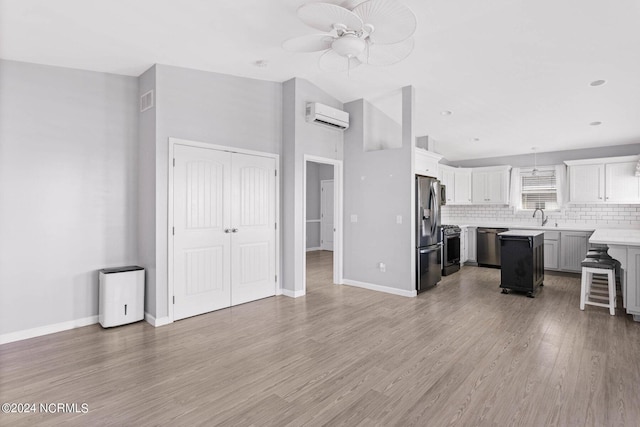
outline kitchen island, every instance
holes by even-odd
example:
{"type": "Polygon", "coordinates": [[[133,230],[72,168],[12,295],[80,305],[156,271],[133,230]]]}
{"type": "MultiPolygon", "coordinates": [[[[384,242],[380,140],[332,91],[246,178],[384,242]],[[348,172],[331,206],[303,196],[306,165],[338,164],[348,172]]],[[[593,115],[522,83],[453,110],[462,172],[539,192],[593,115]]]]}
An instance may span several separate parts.
{"type": "Polygon", "coordinates": [[[636,322],[640,322],[640,230],[636,229],[596,229],[590,238],[588,243],[599,244],[606,244],[609,248],[608,254],[621,263],[621,276],[623,300],[623,306],[626,310],[626,313],[631,314],[636,322]]]}

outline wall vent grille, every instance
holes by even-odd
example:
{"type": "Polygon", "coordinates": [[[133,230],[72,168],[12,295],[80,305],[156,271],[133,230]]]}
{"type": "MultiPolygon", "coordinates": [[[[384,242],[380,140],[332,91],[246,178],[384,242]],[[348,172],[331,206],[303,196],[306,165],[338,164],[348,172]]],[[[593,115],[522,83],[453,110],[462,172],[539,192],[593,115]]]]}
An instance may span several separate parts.
{"type": "Polygon", "coordinates": [[[154,105],[154,92],[155,91],[151,90],[141,95],[140,100],[140,112],[143,112],[153,107],[154,105]]]}

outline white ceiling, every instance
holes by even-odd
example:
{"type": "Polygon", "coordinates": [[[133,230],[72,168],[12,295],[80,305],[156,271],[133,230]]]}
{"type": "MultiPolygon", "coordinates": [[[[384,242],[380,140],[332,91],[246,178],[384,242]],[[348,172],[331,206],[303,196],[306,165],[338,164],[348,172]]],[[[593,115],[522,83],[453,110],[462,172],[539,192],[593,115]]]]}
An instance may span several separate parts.
{"type": "Polygon", "coordinates": [[[317,67],[318,53],[288,53],[280,47],[286,38],[319,32],[299,22],[295,10],[306,0],[55,0],[0,0],[0,58],[136,76],[155,63],[160,63],[280,82],[295,76],[307,79],[345,103],[358,98],[379,99],[405,85],[416,87],[417,135],[429,135],[436,143],[436,149],[449,160],[457,160],[529,153],[534,145],[539,152],[623,144],[640,143],[640,2],[636,0],[403,0],[417,15],[414,52],[401,63],[386,67],[360,66],[349,74],[322,72],[317,67]],[[606,85],[590,88],[590,81],[606,78],[606,85]],[[255,66],[257,60],[266,60],[267,67],[255,66]],[[439,114],[445,109],[454,112],[448,116],[439,114]],[[601,120],[601,126],[588,125],[601,120]]]}

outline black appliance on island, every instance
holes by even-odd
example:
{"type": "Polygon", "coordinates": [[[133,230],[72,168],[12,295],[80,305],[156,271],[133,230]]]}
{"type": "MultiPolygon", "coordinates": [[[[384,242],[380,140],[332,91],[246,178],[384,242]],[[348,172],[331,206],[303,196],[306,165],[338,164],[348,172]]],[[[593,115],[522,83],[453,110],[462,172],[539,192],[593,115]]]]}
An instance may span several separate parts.
{"type": "Polygon", "coordinates": [[[440,211],[442,194],[440,183],[437,179],[423,176],[416,176],[415,190],[416,194],[416,266],[417,270],[416,289],[418,293],[422,292],[436,285],[441,279],[441,238],[440,211]]]}
{"type": "Polygon", "coordinates": [[[455,225],[442,225],[442,276],[446,276],[458,271],[460,268],[460,242],[461,230],[459,226],[455,225]]]}
{"type": "Polygon", "coordinates": [[[502,293],[507,293],[511,290],[526,292],[528,297],[533,298],[539,286],[543,286],[544,276],[544,232],[535,230],[511,230],[498,234],[501,252],[501,283],[502,293]]]}

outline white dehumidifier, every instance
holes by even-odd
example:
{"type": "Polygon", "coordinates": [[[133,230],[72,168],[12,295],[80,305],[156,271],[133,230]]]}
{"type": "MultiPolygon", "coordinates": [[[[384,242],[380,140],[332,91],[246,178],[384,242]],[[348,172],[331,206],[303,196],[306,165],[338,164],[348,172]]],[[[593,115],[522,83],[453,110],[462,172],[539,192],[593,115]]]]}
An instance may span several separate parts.
{"type": "Polygon", "coordinates": [[[103,269],[99,271],[99,323],[106,328],[126,324],[143,320],[144,316],[144,294],[145,272],[144,268],[137,266],[125,266],[127,267],[109,268],[103,269]]]}

